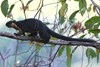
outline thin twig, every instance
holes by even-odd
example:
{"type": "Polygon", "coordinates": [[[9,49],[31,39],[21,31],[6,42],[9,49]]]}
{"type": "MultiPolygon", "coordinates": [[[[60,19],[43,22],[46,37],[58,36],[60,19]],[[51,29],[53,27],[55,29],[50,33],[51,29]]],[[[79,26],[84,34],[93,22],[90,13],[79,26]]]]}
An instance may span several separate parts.
{"type": "Polygon", "coordinates": [[[51,67],[51,65],[54,60],[55,59],[58,52],[61,47],[61,44],[58,48],[51,61],[49,64],[49,67],[51,67]]]}
{"type": "Polygon", "coordinates": [[[1,52],[0,51],[0,55],[3,61],[5,60],[1,52]]]}

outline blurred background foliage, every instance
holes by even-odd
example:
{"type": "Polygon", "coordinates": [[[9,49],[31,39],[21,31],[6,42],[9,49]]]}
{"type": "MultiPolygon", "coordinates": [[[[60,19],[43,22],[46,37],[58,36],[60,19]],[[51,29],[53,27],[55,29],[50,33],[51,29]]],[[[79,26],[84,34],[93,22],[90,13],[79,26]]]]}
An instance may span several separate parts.
{"type": "MultiPolygon", "coordinates": [[[[1,3],[1,17],[7,18],[6,19],[6,21],[15,19],[16,20],[20,20],[30,18],[36,18],[41,20],[50,28],[54,31],[58,32],[59,34],[63,34],[66,36],[81,38],[86,38],[95,39],[95,40],[100,42],[100,5],[98,4],[99,0],[89,0],[91,1],[85,0],[44,0],[14,0],[16,1],[8,0],[2,0],[1,3]]],[[[0,37],[0,62],[1,60],[0,65],[2,67],[63,67],[85,67],[83,66],[89,67],[93,66],[94,67],[99,67],[100,63],[100,58],[99,60],[100,54],[100,50],[89,47],[69,46],[57,46],[49,44],[44,45],[43,43],[39,43],[35,42],[32,44],[29,43],[31,42],[26,41],[12,40],[14,39],[4,38],[0,37]],[[77,63],[78,65],[78,66],[76,65],[77,63]],[[95,64],[98,63],[97,65],[95,64]]],[[[12,29],[12,30],[7,29],[4,25],[4,28],[3,26],[0,29],[0,31],[16,32],[16,31],[12,29]]],[[[56,39],[52,37],[51,39],[55,40],[56,39]]],[[[3,23],[1,24],[2,25],[3,25],[3,23]]],[[[4,20],[3,18],[2,20],[4,20]]]]}

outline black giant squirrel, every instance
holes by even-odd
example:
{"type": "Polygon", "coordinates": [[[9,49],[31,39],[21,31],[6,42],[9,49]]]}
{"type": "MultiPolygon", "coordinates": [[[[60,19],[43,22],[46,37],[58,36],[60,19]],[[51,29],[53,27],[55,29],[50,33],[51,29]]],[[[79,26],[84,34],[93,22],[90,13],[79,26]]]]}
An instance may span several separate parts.
{"type": "Polygon", "coordinates": [[[18,21],[12,20],[14,21],[8,21],[6,24],[7,27],[9,28],[13,28],[19,31],[18,33],[13,33],[17,36],[24,35],[25,37],[25,32],[31,33],[28,35],[32,37],[33,36],[35,36],[39,33],[40,36],[44,42],[44,43],[48,43],[50,39],[50,36],[54,36],[53,37],[68,41],[73,41],[86,42],[96,42],[96,41],[89,39],[81,39],[68,37],[61,35],[57,33],[56,33],[48,28],[44,23],[41,23],[43,22],[37,19],[31,18],[30,19],[20,20],[22,21],[18,21]]]}

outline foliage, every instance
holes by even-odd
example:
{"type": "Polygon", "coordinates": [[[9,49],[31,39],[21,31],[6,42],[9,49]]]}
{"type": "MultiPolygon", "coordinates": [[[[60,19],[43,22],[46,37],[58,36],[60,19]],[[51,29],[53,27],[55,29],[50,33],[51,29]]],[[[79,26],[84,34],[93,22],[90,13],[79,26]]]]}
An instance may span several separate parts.
{"type": "Polygon", "coordinates": [[[1,4],[1,10],[4,16],[7,16],[8,12],[8,7],[9,9],[8,5],[9,7],[8,2],[8,0],[4,0],[1,4]]]}
{"type": "Polygon", "coordinates": [[[86,55],[88,59],[88,61],[89,63],[91,58],[92,59],[96,57],[96,53],[93,49],[89,48],[86,50],[86,55]]]}
{"type": "Polygon", "coordinates": [[[99,30],[100,24],[100,16],[95,16],[91,18],[85,22],[85,25],[86,27],[89,31],[90,32],[94,34],[96,37],[100,32],[100,28],[99,30]]]}
{"type": "Polygon", "coordinates": [[[62,25],[64,23],[65,19],[65,17],[64,17],[66,13],[67,9],[68,11],[68,6],[65,0],[60,0],[60,1],[62,5],[59,11],[59,21],[62,25]]]}
{"type": "Polygon", "coordinates": [[[75,22],[75,18],[76,14],[80,11],[78,10],[74,12],[73,12],[69,18],[70,22],[74,23],[75,22]]]}
{"type": "Polygon", "coordinates": [[[79,9],[82,16],[83,16],[86,10],[87,6],[86,0],[79,0],[79,9]]]}
{"type": "Polygon", "coordinates": [[[9,7],[8,0],[4,0],[1,4],[1,10],[4,16],[7,17],[5,16],[10,15],[11,12],[14,7],[14,5],[13,3],[10,7],[10,10],[9,7]]]}
{"type": "Polygon", "coordinates": [[[70,46],[66,46],[66,50],[67,62],[67,67],[71,67],[72,56],[71,51],[71,47],[70,46]]]}
{"type": "MultiPolygon", "coordinates": [[[[59,31],[57,32],[61,31],[63,31],[59,33],[64,34],[69,33],[70,37],[77,36],[78,33],[81,33],[82,35],[78,37],[81,38],[86,38],[84,37],[88,34],[86,32],[84,35],[84,31],[87,30],[89,35],[93,34],[91,35],[93,36],[99,40],[100,38],[99,39],[100,29],[100,16],[97,15],[94,7],[96,7],[91,3],[92,4],[88,4],[88,0],[57,0],[57,2],[55,3],[46,4],[46,5],[45,4],[44,2],[45,0],[41,0],[39,3],[38,8],[37,6],[36,10],[32,10],[33,12],[36,11],[35,17],[36,16],[39,20],[42,16],[44,21],[45,20],[44,18],[50,19],[48,17],[44,16],[45,12],[44,14],[43,9],[44,8],[49,6],[45,6],[47,5],[51,5],[50,6],[53,4],[60,5],[56,7],[56,12],[55,12],[56,14],[52,16],[55,16],[55,20],[53,17],[52,19],[57,22],[54,22],[54,24],[55,24],[53,28],[53,29],[59,31]],[[74,12],[70,13],[70,11],[68,14],[69,8],[70,2],[74,2],[76,2],[78,5],[78,9],[71,10],[74,12]],[[86,17],[86,19],[80,19],[81,21],[77,20],[79,19],[78,15],[81,15],[81,17],[85,17],[83,16],[87,14],[87,12],[89,17],[86,17]],[[96,15],[91,16],[90,13],[92,12],[96,14],[96,15]],[[72,35],[70,35],[71,32],[72,34],[74,30],[74,34],[72,35]],[[64,22],[67,20],[69,22],[64,22]],[[89,7],[86,6],[89,5],[89,7]],[[71,1],[69,2],[67,1],[71,1]],[[85,28],[84,26],[85,24],[85,28]]],[[[50,49],[46,47],[48,49],[44,49],[44,46],[40,43],[33,43],[35,44],[34,47],[28,50],[30,53],[27,54],[28,58],[25,63],[20,64],[20,65],[24,64],[24,66],[27,65],[32,62],[34,66],[35,67],[37,64],[37,67],[38,67],[39,63],[40,65],[42,64],[46,65],[48,64],[44,64],[48,62],[51,62],[48,65],[50,66],[53,62],[56,56],[56,53],[59,58],[64,54],[64,50],[66,53],[66,65],[67,67],[71,67],[72,66],[72,62],[73,58],[72,60],[73,55],[75,52],[78,46],[74,48],[73,48],[70,46],[62,46],[58,48],[56,47],[58,46],[50,46],[50,49]],[[46,59],[41,57],[40,54],[40,53],[44,52],[43,53],[47,51],[45,50],[48,50],[49,56],[45,55],[46,56],[46,59]],[[35,49],[33,52],[33,48],[35,49]],[[44,51],[42,51],[43,49],[44,51]],[[38,55],[38,59],[37,57],[38,55]],[[34,60],[33,58],[34,56],[34,60]],[[32,51],[29,51],[30,50],[32,51]],[[58,51],[55,51],[56,50],[58,51]],[[47,59],[46,61],[47,58],[48,60],[47,59]]],[[[1,4],[1,10],[2,14],[6,17],[11,18],[11,16],[9,15],[15,16],[12,13],[15,7],[14,7],[17,3],[17,2],[13,4],[11,4],[10,5],[9,0],[3,0],[1,4]]],[[[87,48],[85,54],[86,52],[86,56],[89,64],[91,61],[91,59],[97,58],[97,63],[99,63],[100,57],[99,59],[100,55],[100,50],[97,49],[87,48]]],[[[24,0],[19,0],[18,2],[22,3],[21,4],[21,6],[19,5],[16,6],[21,7],[21,10],[23,10],[23,15],[24,13],[25,18],[27,18],[26,14],[27,14],[29,8],[30,4],[34,2],[34,0],[27,0],[27,2],[25,6],[24,0]]],[[[44,24],[51,25],[49,24],[52,24],[47,21],[44,22],[48,22],[44,24]]],[[[14,56],[17,56],[17,50],[15,54],[14,52],[14,56]]],[[[0,56],[3,58],[1,51],[0,52],[0,56]]],[[[31,46],[33,46],[32,42],[30,45],[31,46]]],[[[14,65],[16,65],[16,63],[17,62],[12,62],[15,63],[14,65]]],[[[19,47],[16,47],[16,51],[18,48],[19,47]]],[[[74,8],[75,7],[70,7],[70,8],[74,8]]],[[[2,60],[5,62],[5,59],[2,60]]],[[[41,55],[45,56],[43,55],[45,54],[42,54],[41,55]]],[[[34,5],[33,8],[35,8],[34,5]]],[[[8,65],[10,66],[9,63],[8,65]]],[[[8,61],[7,62],[8,64],[8,61]]]]}
{"type": "Polygon", "coordinates": [[[64,46],[63,46],[59,49],[58,53],[58,57],[59,57],[63,54],[64,48],[64,46]]]}

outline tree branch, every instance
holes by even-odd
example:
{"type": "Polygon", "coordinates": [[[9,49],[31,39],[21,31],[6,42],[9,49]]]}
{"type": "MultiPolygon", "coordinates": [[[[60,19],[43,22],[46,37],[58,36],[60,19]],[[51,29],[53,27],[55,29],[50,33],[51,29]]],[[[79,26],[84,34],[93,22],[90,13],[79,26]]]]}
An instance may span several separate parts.
{"type": "Polygon", "coordinates": [[[95,0],[91,0],[92,4],[93,4],[96,11],[99,16],[100,16],[100,6],[97,5],[94,1],[95,0]]]}
{"type": "MultiPolygon", "coordinates": [[[[92,43],[94,42],[85,42],[71,41],[67,41],[55,40],[51,40],[47,43],[49,44],[60,45],[64,45],[75,46],[79,45],[77,46],[88,46],[93,47],[97,49],[100,49],[100,43],[96,42],[92,43]]],[[[31,40],[38,42],[44,43],[41,39],[37,39],[37,37],[31,37],[21,36],[17,36],[17,37],[14,35],[10,33],[6,32],[0,32],[0,36],[6,37],[14,39],[22,40],[26,41],[31,40]]]]}

